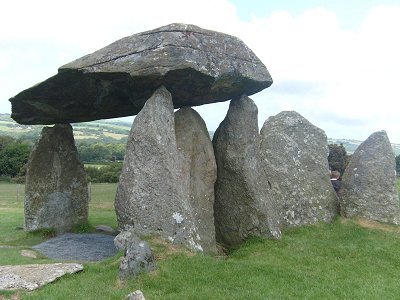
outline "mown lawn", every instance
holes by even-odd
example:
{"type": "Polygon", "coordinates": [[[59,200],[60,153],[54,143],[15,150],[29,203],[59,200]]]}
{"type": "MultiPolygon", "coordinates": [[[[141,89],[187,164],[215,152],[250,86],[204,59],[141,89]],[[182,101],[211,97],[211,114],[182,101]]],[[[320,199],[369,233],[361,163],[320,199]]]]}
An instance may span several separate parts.
{"type": "MultiPolygon", "coordinates": [[[[123,299],[128,293],[137,289],[142,290],[148,300],[155,299],[398,299],[400,287],[400,231],[399,227],[370,222],[367,229],[364,221],[339,219],[332,224],[322,224],[293,229],[286,232],[281,240],[277,241],[254,238],[250,239],[239,248],[225,256],[211,257],[198,254],[193,255],[181,249],[177,249],[154,238],[150,240],[157,258],[158,268],[156,272],[144,275],[126,282],[120,282],[117,278],[120,254],[103,262],[85,264],[85,270],[79,274],[65,277],[33,293],[17,292],[20,299],[123,299]]],[[[22,204],[14,200],[12,196],[5,197],[5,190],[13,194],[16,190],[15,185],[0,184],[0,244],[14,245],[18,248],[4,249],[0,247],[0,264],[39,263],[51,261],[43,257],[36,259],[22,258],[18,251],[45,239],[40,235],[28,234],[17,228],[23,223],[22,204]]],[[[90,217],[91,225],[104,224],[116,227],[115,214],[113,210],[113,202],[116,184],[93,184],[90,217]]],[[[11,297],[12,293],[0,292],[0,300],[1,295],[11,297]]]]}

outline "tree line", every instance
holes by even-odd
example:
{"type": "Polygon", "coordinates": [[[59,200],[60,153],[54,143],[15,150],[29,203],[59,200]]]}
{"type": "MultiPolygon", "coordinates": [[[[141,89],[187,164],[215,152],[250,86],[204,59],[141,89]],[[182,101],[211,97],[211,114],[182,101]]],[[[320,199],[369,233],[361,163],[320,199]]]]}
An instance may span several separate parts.
{"type": "MultiPolygon", "coordinates": [[[[126,145],[125,143],[102,143],[91,141],[85,141],[81,142],[77,142],[77,149],[81,160],[85,163],[85,168],[88,176],[88,180],[92,182],[118,182],[119,177],[122,167],[122,162],[124,158],[126,145]],[[97,166],[86,165],[91,163],[97,163],[97,166]]],[[[23,182],[25,181],[26,168],[28,160],[34,144],[33,140],[21,138],[16,139],[9,136],[0,136],[0,180],[4,181],[23,182]]]]}
{"type": "MultiPolygon", "coordinates": [[[[126,146],[126,142],[114,143],[107,143],[90,140],[88,141],[77,141],[77,149],[81,160],[86,164],[85,168],[88,176],[88,180],[92,182],[118,182],[122,167],[122,162],[124,158],[126,146]],[[99,165],[90,165],[90,163],[96,163],[99,165]]],[[[34,144],[32,140],[20,138],[16,139],[9,136],[0,136],[0,179],[4,181],[9,181],[24,182],[27,163],[34,144]]],[[[347,153],[343,144],[330,144],[328,160],[330,170],[336,170],[343,174],[350,157],[347,153]]],[[[398,176],[400,176],[400,154],[396,158],[396,171],[398,176]]]]}

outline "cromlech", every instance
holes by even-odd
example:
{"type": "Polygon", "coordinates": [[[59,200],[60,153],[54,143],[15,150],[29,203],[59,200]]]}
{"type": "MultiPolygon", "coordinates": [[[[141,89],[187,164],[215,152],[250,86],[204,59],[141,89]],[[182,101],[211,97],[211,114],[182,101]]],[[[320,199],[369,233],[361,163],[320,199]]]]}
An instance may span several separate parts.
{"type": "Polygon", "coordinates": [[[126,154],[115,200],[115,209],[120,230],[130,230],[139,236],[156,234],[173,243],[210,254],[217,253],[217,243],[227,248],[238,245],[251,235],[279,239],[283,230],[288,227],[332,221],[339,214],[339,201],[329,181],[328,152],[326,134],[295,112],[284,112],[267,120],[259,132],[257,105],[248,97],[272,85],[273,81],[266,67],[239,38],[187,24],[172,24],[123,38],[99,50],[60,67],[57,74],[11,98],[13,119],[22,124],[57,124],[52,128],[45,128],[28,166],[25,205],[25,230],[53,227],[61,232],[78,223],[87,221],[87,186],[72,143],[70,152],[55,146],[51,151],[54,163],[49,165],[41,181],[41,166],[33,162],[44,160],[48,154],[40,146],[50,137],[55,144],[62,144],[62,138],[71,138],[61,133],[61,129],[70,130],[69,123],[136,115],[128,140],[126,154]],[[221,101],[231,101],[229,111],[211,141],[204,121],[192,107],[221,101]],[[58,210],[51,221],[39,211],[53,212],[56,204],[58,210]],[[74,161],[75,169],[67,169],[70,161],[74,161]],[[69,176],[59,176],[66,172],[69,176]]]}

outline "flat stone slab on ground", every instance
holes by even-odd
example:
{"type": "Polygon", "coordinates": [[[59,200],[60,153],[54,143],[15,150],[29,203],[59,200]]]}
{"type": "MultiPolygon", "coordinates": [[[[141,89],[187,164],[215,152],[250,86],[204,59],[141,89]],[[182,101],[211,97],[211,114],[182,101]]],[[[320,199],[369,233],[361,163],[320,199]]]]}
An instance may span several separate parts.
{"type": "Polygon", "coordinates": [[[11,265],[0,266],[0,290],[12,290],[23,289],[31,291],[52,282],[68,273],[71,274],[84,270],[82,264],[72,263],[56,263],[54,264],[41,264],[21,265],[9,266],[11,265]]]}
{"type": "Polygon", "coordinates": [[[81,261],[98,261],[115,255],[118,251],[114,244],[114,236],[105,234],[80,234],[68,233],[48,240],[38,245],[31,247],[34,249],[42,253],[52,259],[66,261],[74,260],[81,261]]]}

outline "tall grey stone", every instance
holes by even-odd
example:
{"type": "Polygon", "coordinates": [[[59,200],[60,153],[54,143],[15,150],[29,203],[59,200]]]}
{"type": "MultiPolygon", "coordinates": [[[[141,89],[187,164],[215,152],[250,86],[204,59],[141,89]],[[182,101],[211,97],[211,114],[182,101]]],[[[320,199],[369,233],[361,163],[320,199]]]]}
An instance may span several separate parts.
{"type": "Polygon", "coordinates": [[[280,238],[279,222],[268,188],[265,184],[265,179],[260,165],[259,152],[258,111],[254,102],[246,95],[231,101],[227,115],[216,131],[213,138],[214,149],[217,165],[218,175],[215,187],[215,198],[214,211],[217,241],[228,247],[236,245],[251,235],[280,238]]]}
{"type": "Polygon", "coordinates": [[[213,206],[214,204],[214,185],[217,178],[217,168],[212,144],[205,122],[197,112],[191,108],[182,108],[175,113],[175,129],[177,144],[178,148],[182,155],[183,163],[182,168],[183,182],[191,206],[196,229],[198,238],[197,242],[203,249],[207,253],[217,253],[215,237],[214,214],[213,206]]]}
{"type": "Polygon", "coordinates": [[[185,245],[194,250],[203,250],[198,242],[197,233],[193,219],[193,213],[184,184],[182,157],[177,148],[175,132],[174,111],[171,94],[162,86],[148,100],[143,108],[135,119],[129,136],[126,153],[115,200],[115,206],[119,225],[122,229],[132,225],[137,236],[152,234],[159,234],[176,244],[185,245]]]}
{"type": "Polygon", "coordinates": [[[261,157],[263,166],[267,179],[265,184],[269,186],[278,205],[279,212],[283,228],[308,224],[312,224],[322,221],[329,222],[338,214],[338,200],[330,182],[328,160],[329,151],[326,134],[295,111],[284,111],[266,120],[261,130],[261,157]]]}
{"type": "Polygon", "coordinates": [[[339,193],[341,201],[341,214],[345,217],[363,217],[368,219],[387,223],[400,224],[400,212],[398,192],[396,187],[395,158],[392,148],[385,130],[374,133],[356,149],[350,160],[342,177],[342,184],[339,193]]]}
{"type": "Polygon", "coordinates": [[[123,38],[93,53],[82,57],[59,68],[58,74],[22,92],[10,99],[12,106],[12,118],[22,124],[46,124],[79,122],[100,119],[134,115],[140,111],[146,101],[159,86],[163,85],[171,92],[175,108],[193,106],[229,100],[244,93],[250,95],[269,87],[272,83],[272,79],[267,69],[255,54],[238,38],[218,32],[204,29],[190,24],[169,24],[169,25],[123,38]]]}
{"type": "Polygon", "coordinates": [[[60,232],[67,231],[71,229],[73,225],[87,222],[88,216],[88,208],[89,196],[85,170],[82,163],[79,159],[77,150],[74,143],[72,128],[69,124],[58,124],[53,127],[44,127],[42,131],[41,137],[32,152],[28,164],[26,177],[25,198],[24,210],[25,212],[25,230],[32,231],[44,228],[53,228],[60,232]]]}

